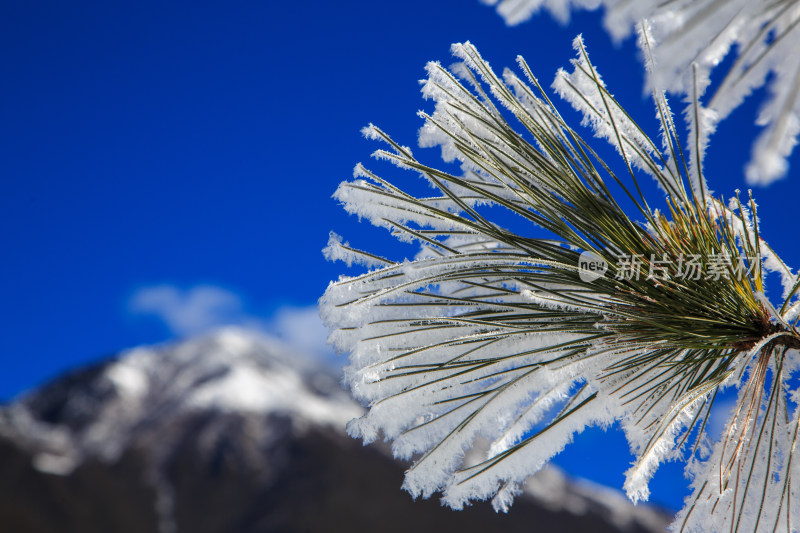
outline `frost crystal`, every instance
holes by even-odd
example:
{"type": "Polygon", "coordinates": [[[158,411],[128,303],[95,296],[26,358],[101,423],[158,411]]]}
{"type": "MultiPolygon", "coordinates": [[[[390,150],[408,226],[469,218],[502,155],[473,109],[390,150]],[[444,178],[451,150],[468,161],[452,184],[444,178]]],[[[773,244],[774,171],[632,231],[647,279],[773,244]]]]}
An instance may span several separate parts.
{"type": "Polygon", "coordinates": [[[623,1],[615,0],[482,0],[485,4],[494,5],[509,25],[521,23],[543,8],[548,9],[556,19],[566,23],[571,8],[605,8],[605,25],[610,34],[617,39],[627,36],[634,26],[646,26],[651,34],[650,44],[657,67],[650,71],[650,84],[687,95],[689,102],[702,96],[709,84],[709,74],[732,49],[736,55],[735,61],[708,99],[705,110],[695,106],[700,115],[707,115],[700,135],[706,137],[712,133],[716,122],[728,116],[749,94],[769,81],[769,95],[755,123],[764,128],[754,144],[752,158],[746,169],[747,181],[756,184],[767,184],[784,176],[788,169],[787,159],[797,142],[800,125],[800,0],[683,0],[667,2],[652,0],[623,1]]]}

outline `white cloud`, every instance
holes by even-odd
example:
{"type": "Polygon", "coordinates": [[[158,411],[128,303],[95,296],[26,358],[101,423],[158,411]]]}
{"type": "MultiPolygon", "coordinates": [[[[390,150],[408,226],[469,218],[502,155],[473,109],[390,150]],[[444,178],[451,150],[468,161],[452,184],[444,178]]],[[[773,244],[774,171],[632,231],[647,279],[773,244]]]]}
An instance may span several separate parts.
{"type": "Polygon", "coordinates": [[[274,314],[267,327],[267,332],[273,335],[285,343],[301,351],[314,355],[327,356],[332,355],[332,351],[326,343],[328,333],[327,329],[322,323],[316,306],[300,307],[285,306],[278,309],[274,314]]]}
{"type": "Polygon", "coordinates": [[[728,391],[728,394],[716,399],[710,415],[706,432],[712,439],[720,439],[722,435],[728,420],[732,415],[737,404],[736,396],[732,391],[728,391]]]}
{"type": "Polygon", "coordinates": [[[280,342],[297,353],[312,356],[328,364],[341,365],[345,359],[335,357],[331,348],[326,345],[327,330],[322,323],[316,306],[282,306],[268,316],[251,313],[247,311],[241,297],[232,291],[211,285],[200,285],[188,288],[181,288],[167,284],[142,287],[134,293],[129,302],[129,310],[133,315],[155,317],[163,323],[173,335],[181,337],[195,335],[223,326],[235,325],[262,332],[280,342]]]}
{"type": "Polygon", "coordinates": [[[174,335],[185,336],[197,334],[218,326],[241,323],[245,317],[241,298],[234,293],[218,287],[207,285],[199,285],[186,290],[169,285],[159,285],[141,288],[131,298],[129,308],[133,314],[144,315],[152,315],[160,319],[174,335]]]}

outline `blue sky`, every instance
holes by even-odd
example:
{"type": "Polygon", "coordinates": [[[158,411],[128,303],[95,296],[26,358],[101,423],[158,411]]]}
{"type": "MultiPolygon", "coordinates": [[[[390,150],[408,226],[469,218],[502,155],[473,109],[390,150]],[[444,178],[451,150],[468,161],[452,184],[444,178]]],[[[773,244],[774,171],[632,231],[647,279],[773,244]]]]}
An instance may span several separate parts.
{"type": "MultiPolygon", "coordinates": [[[[8,0],[0,10],[0,256],[0,399],[7,399],[60,372],[135,345],[190,334],[221,322],[254,324],[299,342],[322,339],[309,308],[345,267],[325,262],[320,251],[332,229],[352,242],[380,251],[392,250],[390,237],[347,216],[331,197],[338,183],[350,176],[354,163],[367,159],[375,144],[360,137],[359,128],[372,121],[406,144],[414,144],[420,122],[414,111],[431,106],[420,98],[418,82],[428,59],[450,63],[449,43],[470,39],[495,67],[513,66],[515,54],[522,53],[545,84],[573,55],[571,40],[580,32],[613,94],[644,124],[656,128],[651,107],[642,95],[642,74],[632,39],[616,44],[603,32],[600,12],[577,13],[568,26],[560,26],[547,15],[509,29],[493,11],[476,0],[308,2],[72,2],[8,0]]],[[[742,171],[755,130],[758,94],[723,123],[712,141],[705,168],[713,190],[727,195],[746,186],[742,171]]],[[[796,225],[795,205],[800,178],[792,171],[787,179],[756,191],[764,235],[790,264],[800,265],[800,252],[791,231],[796,225]]],[[[566,466],[619,486],[628,461],[622,436],[597,431],[563,457],[566,466]],[[601,441],[623,450],[601,464],[584,458],[601,441]]],[[[676,507],[675,491],[659,498],[676,507]]],[[[680,478],[676,468],[666,486],[680,478]]]]}

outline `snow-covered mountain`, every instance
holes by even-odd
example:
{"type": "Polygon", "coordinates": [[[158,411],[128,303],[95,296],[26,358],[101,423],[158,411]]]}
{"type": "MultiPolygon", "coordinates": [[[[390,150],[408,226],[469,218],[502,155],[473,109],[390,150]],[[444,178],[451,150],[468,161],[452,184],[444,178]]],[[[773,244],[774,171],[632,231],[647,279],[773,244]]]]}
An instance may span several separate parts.
{"type": "Polygon", "coordinates": [[[388,531],[491,530],[501,527],[506,531],[548,531],[554,528],[587,531],[663,531],[670,517],[656,508],[630,505],[619,492],[585,482],[572,482],[556,469],[548,469],[530,481],[526,497],[519,499],[508,515],[496,515],[487,503],[458,513],[440,507],[436,501],[414,501],[400,489],[403,465],[390,458],[385,446],[364,447],[344,434],[344,424],[363,412],[340,387],[336,376],[307,357],[299,356],[275,340],[241,329],[225,329],[210,335],[167,345],[132,349],[111,360],[70,373],[0,408],[0,522],[16,532],[230,532],[376,530],[388,531]]]}
{"type": "Polygon", "coordinates": [[[97,457],[109,462],[115,461],[125,449],[161,427],[165,421],[175,421],[199,412],[209,411],[255,415],[275,414],[290,417],[299,425],[315,424],[341,428],[348,420],[360,415],[361,408],[353,403],[331,375],[311,366],[309,359],[298,357],[273,339],[238,329],[226,329],[215,334],[170,345],[136,348],[107,363],[59,380],[22,398],[1,412],[4,432],[13,427],[37,452],[33,460],[38,470],[56,474],[67,474],[87,457],[97,457]]]}

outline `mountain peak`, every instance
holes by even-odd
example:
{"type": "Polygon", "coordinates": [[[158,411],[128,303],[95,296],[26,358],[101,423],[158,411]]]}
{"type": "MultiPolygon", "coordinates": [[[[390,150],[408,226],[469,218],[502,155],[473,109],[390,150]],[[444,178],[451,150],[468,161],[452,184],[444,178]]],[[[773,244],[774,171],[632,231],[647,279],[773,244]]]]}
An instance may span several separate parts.
{"type": "Polygon", "coordinates": [[[67,374],[0,409],[0,470],[10,474],[0,481],[0,522],[19,532],[70,531],[161,531],[219,531],[330,530],[333,515],[343,530],[367,529],[432,531],[456,527],[464,531],[494,530],[501,522],[506,531],[527,531],[532,520],[567,530],[604,531],[655,531],[667,524],[668,516],[645,506],[632,507],[618,491],[576,483],[554,469],[545,470],[528,484],[528,496],[519,501],[508,517],[496,516],[489,507],[456,513],[441,509],[436,502],[414,502],[400,489],[403,465],[389,457],[385,446],[364,447],[344,434],[345,423],[364,412],[341,388],[337,376],[320,363],[297,354],[273,338],[238,328],[227,328],[200,337],[128,350],[115,358],[67,374]],[[54,525],[35,530],[18,524],[30,524],[30,516],[57,516],[77,512],[72,529],[54,525]],[[120,510],[106,517],[105,527],[79,513],[89,503],[120,510]],[[60,496],[42,499],[41,490],[56,491],[60,496]],[[136,521],[125,518],[135,511],[136,521]],[[67,485],[69,497],[61,493],[67,485]]]}
{"type": "Polygon", "coordinates": [[[311,424],[328,426],[342,432],[347,421],[360,415],[362,410],[341,388],[336,377],[306,357],[293,353],[278,341],[267,336],[239,328],[225,328],[200,337],[153,346],[138,347],[122,353],[114,359],[73,372],[23,396],[0,412],[0,431],[40,450],[33,461],[36,466],[50,473],[67,474],[86,458],[97,456],[111,462],[137,438],[150,429],[194,413],[213,411],[250,414],[256,416],[280,415],[291,418],[297,431],[311,424]]]}

